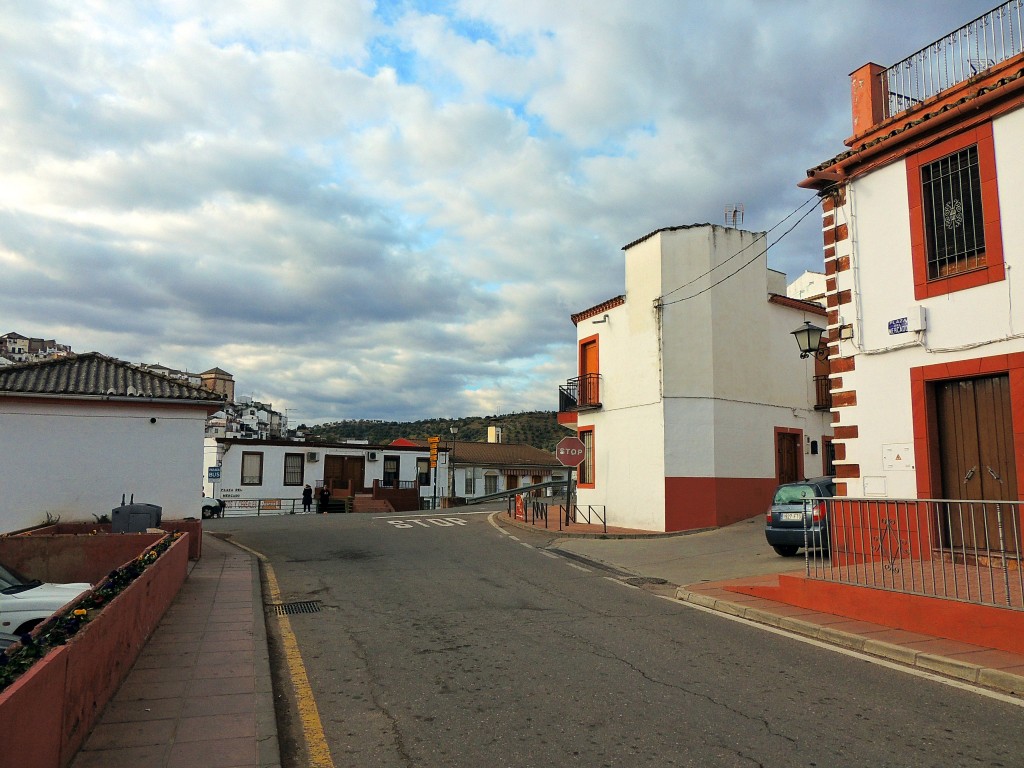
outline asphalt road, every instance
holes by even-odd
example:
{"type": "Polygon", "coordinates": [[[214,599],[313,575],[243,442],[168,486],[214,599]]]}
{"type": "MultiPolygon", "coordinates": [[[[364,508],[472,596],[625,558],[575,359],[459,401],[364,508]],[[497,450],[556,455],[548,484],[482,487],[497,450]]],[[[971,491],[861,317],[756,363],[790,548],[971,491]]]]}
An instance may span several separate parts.
{"type": "MultiPolygon", "coordinates": [[[[550,766],[901,766],[1019,766],[1024,745],[1022,709],[700,612],[629,584],[612,572],[546,548],[552,537],[517,530],[504,534],[482,514],[450,515],[443,512],[407,516],[317,515],[220,520],[208,525],[269,556],[285,601],[319,601],[320,612],[290,615],[335,766],[545,767],[550,766]]],[[[299,728],[294,695],[286,692],[282,736],[299,728]]],[[[302,765],[302,755],[286,746],[287,765],[302,765]]]]}

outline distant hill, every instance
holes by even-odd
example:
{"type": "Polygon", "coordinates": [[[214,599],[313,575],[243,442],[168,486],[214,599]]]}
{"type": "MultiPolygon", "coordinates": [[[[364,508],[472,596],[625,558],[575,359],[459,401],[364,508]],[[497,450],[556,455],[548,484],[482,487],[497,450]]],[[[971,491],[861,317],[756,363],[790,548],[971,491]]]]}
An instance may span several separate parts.
{"type": "Polygon", "coordinates": [[[527,444],[551,452],[562,437],[573,435],[572,431],[558,424],[556,413],[552,411],[536,411],[483,417],[468,417],[456,419],[432,419],[409,422],[395,422],[364,420],[349,420],[308,427],[307,440],[340,441],[351,439],[367,440],[370,444],[386,444],[398,438],[425,438],[438,435],[443,441],[451,439],[450,426],[458,425],[458,441],[486,442],[488,427],[499,426],[502,430],[502,442],[527,444]]]}

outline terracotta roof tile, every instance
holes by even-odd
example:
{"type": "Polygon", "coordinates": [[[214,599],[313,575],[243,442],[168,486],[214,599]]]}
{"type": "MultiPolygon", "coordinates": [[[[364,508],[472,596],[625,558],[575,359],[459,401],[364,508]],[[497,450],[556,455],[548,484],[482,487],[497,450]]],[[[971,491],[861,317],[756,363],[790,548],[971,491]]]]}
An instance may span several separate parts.
{"type": "Polygon", "coordinates": [[[0,368],[0,395],[11,393],[16,394],[50,396],[103,396],[147,398],[151,399],[223,402],[224,396],[146,370],[138,366],[93,352],[44,361],[18,364],[0,368]]]}

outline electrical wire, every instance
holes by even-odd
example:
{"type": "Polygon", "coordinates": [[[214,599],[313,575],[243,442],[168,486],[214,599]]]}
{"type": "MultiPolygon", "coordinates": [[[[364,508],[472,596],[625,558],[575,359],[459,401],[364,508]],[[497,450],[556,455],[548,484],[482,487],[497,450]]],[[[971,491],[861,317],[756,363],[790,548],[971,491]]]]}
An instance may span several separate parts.
{"type": "MultiPolygon", "coordinates": [[[[751,247],[757,244],[763,238],[759,237],[752,242],[706,272],[662,295],[660,298],[663,299],[709,275],[716,269],[723,266],[738,256],[751,247]]],[[[814,194],[765,232],[761,237],[765,237],[788,220],[810,202],[815,201],[819,198],[819,194],[814,194]]]]}
{"type": "MultiPolygon", "coordinates": [[[[763,255],[767,253],[769,249],[780,242],[790,233],[811,213],[817,211],[817,206],[813,206],[806,211],[802,216],[773,243],[767,246],[752,258],[740,266],[738,269],[694,294],[670,302],[659,301],[658,306],[662,307],[692,299],[708,291],[724,282],[734,276],[753,263],[763,255]]],[[[711,273],[705,273],[702,277],[711,273]]],[[[754,240],[755,243],[760,240],[754,240]]],[[[686,285],[692,284],[692,281],[686,285]]]]}

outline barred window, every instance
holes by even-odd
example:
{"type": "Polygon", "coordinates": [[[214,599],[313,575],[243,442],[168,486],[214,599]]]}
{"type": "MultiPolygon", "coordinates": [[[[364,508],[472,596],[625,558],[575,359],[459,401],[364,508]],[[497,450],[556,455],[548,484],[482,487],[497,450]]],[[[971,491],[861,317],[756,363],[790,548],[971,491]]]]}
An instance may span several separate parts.
{"type": "Polygon", "coordinates": [[[300,453],[286,453],[284,459],[284,486],[298,486],[303,484],[304,470],[304,456],[300,453]]]}
{"type": "Polygon", "coordinates": [[[473,468],[467,468],[464,477],[464,494],[467,496],[475,495],[475,473],[473,468]]]}
{"type": "Polygon", "coordinates": [[[430,462],[429,458],[417,458],[416,461],[418,485],[422,486],[426,486],[430,485],[431,479],[430,462]]]}
{"type": "Polygon", "coordinates": [[[241,485],[262,485],[263,457],[263,452],[243,452],[241,466],[241,485]]]}
{"type": "Polygon", "coordinates": [[[921,167],[922,196],[928,279],[933,280],[968,271],[985,266],[985,237],[981,187],[977,145],[973,145],[921,167]]]}
{"type": "Polygon", "coordinates": [[[577,434],[584,444],[585,452],[584,450],[585,460],[579,465],[577,483],[583,485],[594,485],[594,479],[593,430],[581,431],[577,434]]]}
{"type": "Polygon", "coordinates": [[[496,474],[487,474],[484,478],[485,485],[484,490],[484,494],[493,494],[498,492],[498,478],[496,474]]]}

